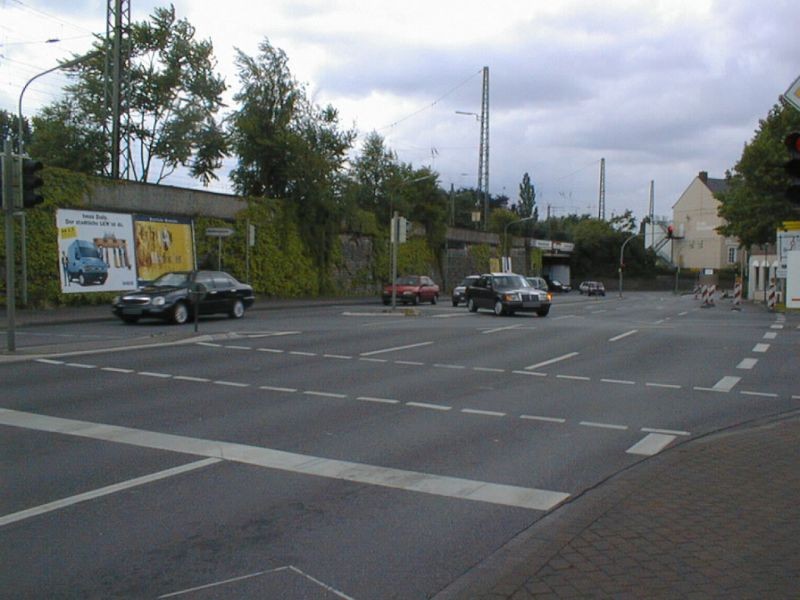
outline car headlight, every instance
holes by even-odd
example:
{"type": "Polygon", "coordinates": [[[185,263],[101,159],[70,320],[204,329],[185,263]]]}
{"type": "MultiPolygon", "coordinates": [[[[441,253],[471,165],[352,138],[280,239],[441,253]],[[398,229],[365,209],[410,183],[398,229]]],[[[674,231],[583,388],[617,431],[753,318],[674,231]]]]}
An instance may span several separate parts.
{"type": "Polygon", "coordinates": [[[548,301],[552,301],[552,293],[548,292],[546,295],[546,300],[548,301]]]}
{"type": "Polygon", "coordinates": [[[503,299],[507,302],[517,302],[521,301],[521,296],[519,292],[515,292],[513,293],[508,293],[503,295],[503,299]]]}
{"type": "Polygon", "coordinates": [[[152,305],[157,306],[163,306],[165,303],[165,298],[162,296],[156,296],[158,297],[154,297],[151,301],[152,305]]]}

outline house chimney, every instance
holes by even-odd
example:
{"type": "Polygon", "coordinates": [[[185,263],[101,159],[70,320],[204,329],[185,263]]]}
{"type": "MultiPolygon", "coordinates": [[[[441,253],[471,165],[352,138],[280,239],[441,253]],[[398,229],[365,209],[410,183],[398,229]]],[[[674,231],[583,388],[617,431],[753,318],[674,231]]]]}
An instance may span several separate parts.
{"type": "Polygon", "coordinates": [[[702,183],[707,184],[708,182],[708,173],[705,171],[701,171],[698,176],[702,183]]]}

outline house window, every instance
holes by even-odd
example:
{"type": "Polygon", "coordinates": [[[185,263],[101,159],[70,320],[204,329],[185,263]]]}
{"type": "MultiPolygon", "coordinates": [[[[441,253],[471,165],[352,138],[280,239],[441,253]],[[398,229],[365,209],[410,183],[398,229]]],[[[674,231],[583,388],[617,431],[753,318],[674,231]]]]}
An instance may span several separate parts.
{"type": "Polygon", "coordinates": [[[738,254],[736,247],[728,247],[727,260],[728,264],[734,264],[737,262],[738,254]]]}

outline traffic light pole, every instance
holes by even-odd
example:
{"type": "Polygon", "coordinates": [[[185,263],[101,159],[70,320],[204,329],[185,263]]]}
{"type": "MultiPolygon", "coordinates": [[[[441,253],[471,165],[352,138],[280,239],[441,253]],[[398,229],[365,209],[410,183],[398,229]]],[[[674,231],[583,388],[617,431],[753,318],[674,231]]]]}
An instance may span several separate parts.
{"type": "Polygon", "coordinates": [[[16,351],[15,336],[15,297],[16,293],[15,286],[14,226],[13,220],[15,199],[12,183],[14,163],[12,155],[10,140],[6,139],[4,143],[3,162],[3,205],[5,228],[6,278],[7,349],[11,352],[16,351]]]}

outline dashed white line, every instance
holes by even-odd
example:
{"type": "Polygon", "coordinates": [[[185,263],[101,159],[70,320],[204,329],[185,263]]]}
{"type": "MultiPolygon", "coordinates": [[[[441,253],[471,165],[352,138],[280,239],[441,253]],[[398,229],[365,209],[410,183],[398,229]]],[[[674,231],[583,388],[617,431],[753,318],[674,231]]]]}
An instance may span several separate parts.
{"type": "Polygon", "coordinates": [[[584,376],[566,375],[562,375],[560,374],[555,376],[557,377],[555,378],[562,379],[580,381],[589,381],[592,379],[589,377],[584,376]]]}
{"type": "Polygon", "coordinates": [[[54,365],[60,365],[64,364],[64,361],[55,360],[51,359],[36,359],[35,362],[54,365]]]}
{"type": "Polygon", "coordinates": [[[636,382],[629,380],[606,379],[601,379],[601,382],[616,384],[631,385],[635,385],[636,382]]]}
{"type": "Polygon", "coordinates": [[[175,380],[204,383],[210,382],[210,379],[206,378],[190,376],[177,375],[172,378],[175,380]]]}
{"type": "Polygon", "coordinates": [[[333,354],[324,354],[323,357],[326,358],[337,359],[346,360],[350,360],[354,358],[352,356],[333,354]]]}
{"type": "Polygon", "coordinates": [[[398,400],[384,398],[364,396],[361,396],[356,399],[360,401],[377,403],[390,404],[399,404],[398,400]]]}
{"type": "Polygon", "coordinates": [[[763,338],[764,339],[773,340],[777,338],[777,332],[765,332],[763,338]]]}
{"type": "Polygon", "coordinates": [[[317,391],[305,390],[303,394],[311,396],[324,397],[342,399],[347,398],[346,394],[317,391]]]}
{"type": "Polygon", "coordinates": [[[759,343],[754,346],[752,350],[754,352],[760,353],[764,353],[768,351],[770,347],[770,344],[759,343]]]}
{"type": "Polygon", "coordinates": [[[111,367],[104,367],[100,369],[104,371],[125,374],[130,374],[136,372],[132,369],[119,368],[111,367]]]}
{"type": "Polygon", "coordinates": [[[625,453],[647,456],[653,456],[662,450],[677,438],[672,435],[668,435],[657,433],[650,433],[628,449],[625,453]]]}
{"type": "Polygon", "coordinates": [[[228,349],[241,350],[252,350],[252,348],[251,347],[235,345],[227,345],[224,347],[228,349]]]}
{"type": "Polygon", "coordinates": [[[171,374],[155,372],[140,371],[136,373],[139,375],[148,377],[168,379],[172,377],[171,374]]]}
{"type": "Polygon", "coordinates": [[[417,361],[395,360],[394,364],[402,365],[415,366],[425,366],[425,363],[417,361]]]}
{"type": "Polygon", "coordinates": [[[644,384],[647,387],[653,387],[671,389],[682,389],[682,386],[677,384],[673,384],[655,383],[649,382],[644,384]]]}
{"type": "Polygon", "coordinates": [[[525,367],[525,370],[534,370],[540,367],[547,366],[558,362],[563,361],[578,355],[578,352],[573,352],[545,361],[525,367]]]}
{"type": "Polygon", "coordinates": [[[290,393],[294,393],[298,391],[297,388],[284,387],[276,386],[263,385],[258,388],[267,391],[283,392],[290,393]]]}
{"type": "Polygon", "coordinates": [[[483,416],[505,417],[507,413],[502,412],[474,409],[465,408],[460,411],[466,414],[471,414],[483,416]]]}
{"type": "Polygon", "coordinates": [[[540,377],[548,377],[547,373],[528,371],[515,370],[511,373],[515,374],[531,376],[540,377]]]}
{"type": "Polygon", "coordinates": [[[489,329],[482,331],[482,334],[487,334],[516,329],[522,326],[519,324],[515,324],[517,325],[512,325],[508,326],[489,329]]]}
{"type": "Polygon", "coordinates": [[[611,338],[607,341],[611,342],[615,342],[625,338],[629,336],[633,335],[639,331],[635,329],[624,333],[611,338]]]}
{"type": "Polygon", "coordinates": [[[237,382],[233,382],[221,380],[213,381],[213,384],[224,386],[242,388],[250,387],[250,384],[237,382]]]}
{"type": "Polygon", "coordinates": [[[479,367],[473,367],[474,372],[475,371],[481,372],[500,373],[504,373],[507,371],[504,369],[499,368],[479,367]]]}
{"type": "Polygon", "coordinates": [[[435,342],[432,341],[418,343],[376,350],[368,352],[360,353],[360,356],[365,357],[386,353],[409,349],[421,347],[431,345],[435,342]]]}
{"type": "Polygon", "coordinates": [[[317,356],[317,354],[312,352],[298,351],[290,351],[289,354],[291,355],[307,357],[313,357],[317,356]]]}
{"type": "Polygon", "coordinates": [[[417,402],[406,402],[406,406],[416,407],[441,411],[448,411],[452,409],[452,407],[443,405],[425,403],[417,402]]]}
{"type": "Polygon", "coordinates": [[[257,350],[260,352],[272,353],[281,354],[285,352],[285,351],[281,349],[265,348],[258,348],[257,350]]]}
{"type": "Polygon", "coordinates": [[[727,392],[731,391],[736,384],[741,380],[741,377],[731,376],[725,376],[718,381],[712,388],[716,391],[727,392]]]}
{"type": "Polygon", "coordinates": [[[615,430],[628,430],[629,426],[604,423],[593,422],[589,421],[581,421],[579,424],[583,426],[599,428],[615,430]]]}
{"type": "Polygon", "coordinates": [[[784,327],[784,325],[780,324],[774,324],[770,326],[771,329],[782,330],[784,327]]]}
{"type": "Polygon", "coordinates": [[[522,414],[524,415],[520,415],[520,419],[529,420],[541,421],[543,422],[558,423],[562,424],[566,423],[566,419],[560,418],[540,416],[530,415],[526,415],[522,414]]]}
{"type": "Polygon", "coordinates": [[[749,370],[753,368],[757,363],[759,359],[751,358],[744,358],[737,366],[738,369],[749,370]]]}
{"type": "Polygon", "coordinates": [[[685,431],[675,430],[660,429],[643,427],[641,430],[642,432],[651,433],[659,433],[668,435],[681,436],[689,436],[691,433],[685,431]]]}
{"type": "Polygon", "coordinates": [[[433,367],[438,368],[453,369],[460,370],[458,369],[463,369],[467,368],[463,365],[445,364],[437,363],[433,363],[433,367]]]}
{"type": "Polygon", "coordinates": [[[76,368],[87,369],[94,369],[98,367],[95,365],[86,364],[82,363],[63,363],[67,366],[76,368]]]}
{"type": "Polygon", "coordinates": [[[777,398],[779,394],[773,393],[760,392],[752,391],[740,391],[740,394],[750,396],[760,397],[777,398]]]}

